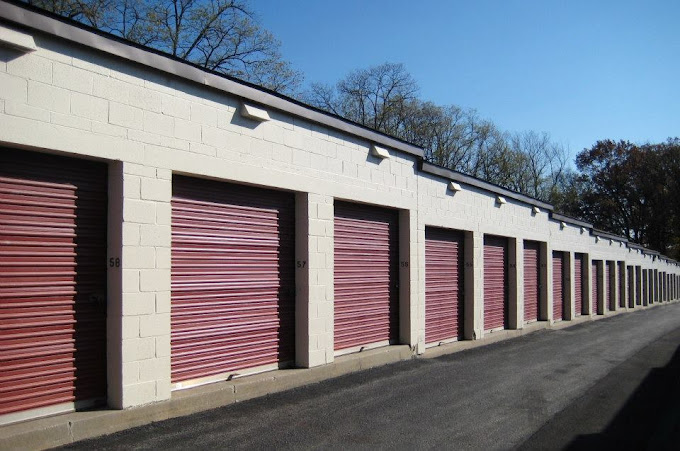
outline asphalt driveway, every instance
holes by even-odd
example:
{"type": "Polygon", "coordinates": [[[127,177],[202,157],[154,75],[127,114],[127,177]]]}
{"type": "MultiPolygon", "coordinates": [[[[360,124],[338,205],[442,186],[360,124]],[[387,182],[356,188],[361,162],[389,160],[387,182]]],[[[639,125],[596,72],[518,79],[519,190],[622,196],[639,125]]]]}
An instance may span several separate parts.
{"type": "Polygon", "coordinates": [[[74,444],[62,449],[361,449],[523,449],[602,448],[609,445],[619,448],[674,448],[680,440],[680,303],[619,315],[561,330],[543,330],[520,338],[433,359],[416,359],[361,372],[305,387],[182,418],[173,419],[74,444]]]}

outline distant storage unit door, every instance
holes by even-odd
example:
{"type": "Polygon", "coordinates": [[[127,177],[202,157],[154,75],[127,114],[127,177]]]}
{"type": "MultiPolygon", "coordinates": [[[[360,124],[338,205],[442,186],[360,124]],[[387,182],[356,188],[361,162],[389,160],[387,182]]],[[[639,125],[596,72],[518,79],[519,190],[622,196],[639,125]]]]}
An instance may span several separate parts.
{"type": "Polygon", "coordinates": [[[635,268],[636,286],[636,305],[642,305],[642,276],[640,267],[639,266],[635,268]]]}
{"type": "Polygon", "coordinates": [[[461,233],[453,231],[427,227],[425,233],[426,280],[425,287],[425,337],[426,343],[435,343],[454,338],[460,337],[462,333],[463,309],[463,237],[461,233]]]}
{"type": "Polygon", "coordinates": [[[539,320],[538,319],[540,293],[539,280],[539,273],[540,275],[539,265],[540,243],[533,241],[524,241],[524,318],[526,322],[539,320]]]}
{"type": "Polygon", "coordinates": [[[627,266],[628,284],[628,306],[633,309],[635,304],[634,281],[634,266],[627,266]]]}
{"type": "Polygon", "coordinates": [[[564,294],[563,280],[564,282],[563,263],[564,257],[563,252],[554,251],[552,260],[553,264],[553,319],[556,321],[564,319],[564,299],[563,292],[564,294]]]}
{"type": "Polygon", "coordinates": [[[49,406],[55,411],[73,409],[73,402],[105,399],[106,394],[107,208],[107,168],[105,164],[29,152],[0,149],[0,415],[49,406]]]}
{"type": "Polygon", "coordinates": [[[574,289],[575,315],[578,316],[583,314],[583,277],[584,273],[583,269],[584,261],[584,255],[579,253],[575,254],[574,269],[574,289]]]}
{"type": "Polygon", "coordinates": [[[335,206],[334,243],[334,347],[336,351],[369,345],[388,344],[398,339],[398,211],[369,206],[347,203],[338,201],[335,206]]]}
{"type": "Polygon", "coordinates": [[[591,268],[591,314],[598,314],[598,299],[600,290],[599,286],[598,267],[597,262],[593,261],[591,268]]]}
{"type": "Polygon", "coordinates": [[[644,269],[642,271],[642,284],[643,290],[642,292],[643,304],[646,305],[649,303],[649,291],[648,270],[644,269]]]}
{"type": "Polygon", "coordinates": [[[294,268],[294,196],[288,193],[226,183],[175,176],[173,182],[172,215],[171,370],[171,378],[174,383],[221,375],[244,369],[268,369],[294,360],[295,281],[294,268]]]}
{"type": "Polygon", "coordinates": [[[610,304],[612,296],[612,285],[611,274],[609,264],[609,262],[603,262],[604,268],[604,284],[605,282],[604,291],[604,310],[611,310],[611,306],[610,304]]]}
{"type": "Polygon", "coordinates": [[[619,306],[625,309],[626,303],[625,295],[626,289],[626,268],[624,263],[620,262],[618,264],[619,273],[618,271],[619,281],[619,306]]]}
{"type": "Polygon", "coordinates": [[[484,329],[489,330],[506,327],[507,323],[508,308],[507,295],[508,276],[507,271],[507,238],[492,236],[485,236],[484,241],[484,329]]]}

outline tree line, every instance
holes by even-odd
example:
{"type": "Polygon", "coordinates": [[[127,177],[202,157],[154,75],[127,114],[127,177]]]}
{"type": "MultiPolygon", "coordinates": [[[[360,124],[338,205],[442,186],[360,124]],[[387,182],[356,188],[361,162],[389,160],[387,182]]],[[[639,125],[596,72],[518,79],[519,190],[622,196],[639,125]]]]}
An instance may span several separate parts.
{"type": "Polygon", "coordinates": [[[311,83],[307,88],[303,87],[303,74],[282,58],[279,41],[261,26],[248,0],[21,0],[27,3],[143,45],[157,49],[205,68],[296,98],[315,107],[424,148],[426,159],[434,164],[464,173],[553,204],[558,211],[592,223],[598,228],[625,236],[630,240],[680,260],[680,142],[677,137],[663,143],[639,145],[624,141],[602,140],[577,154],[575,171],[569,165],[567,149],[544,132],[529,131],[515,132],[503,131],[490,120],[480,116],[475,110],[454,105],[440,105],[420,98],[418,84],[401,63],[386,63],[352,71],[334,84],[311,83]]]}

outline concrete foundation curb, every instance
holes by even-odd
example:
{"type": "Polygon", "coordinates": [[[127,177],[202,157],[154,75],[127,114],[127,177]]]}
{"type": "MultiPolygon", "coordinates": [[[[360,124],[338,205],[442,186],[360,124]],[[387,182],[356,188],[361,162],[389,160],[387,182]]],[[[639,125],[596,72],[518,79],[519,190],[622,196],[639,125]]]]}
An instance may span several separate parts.
{"type": "MultiPolygon", "coordinates": [[[[411,348],[406,345],[396,345],[338,357],[332,364],[306,369],[286,369],[253,375],[232,381],[220,382],[175,392],[170,400],[125,410],[107,410],[76,412],[22,422],[0,427],[0,450],[36,450],[50,448],[86,439],[105,435],[159,421],[192,414],[275,393],[372,368],[415,358],[411,348]]],[[[541,330],[556,330],[575,326],[586,322],[609,318],[621,313],[640,311],[648,308],[679,302],[672,301],[631,309],[624,309],[597,316],[582,316],[570,321],[561,321],[551,325],[544,321],[532,323],[519,330],[505,330],[487,334],[482,340],[461,341],[430,348],[418,358],[434,358],[522,336],[541,330]]]]}

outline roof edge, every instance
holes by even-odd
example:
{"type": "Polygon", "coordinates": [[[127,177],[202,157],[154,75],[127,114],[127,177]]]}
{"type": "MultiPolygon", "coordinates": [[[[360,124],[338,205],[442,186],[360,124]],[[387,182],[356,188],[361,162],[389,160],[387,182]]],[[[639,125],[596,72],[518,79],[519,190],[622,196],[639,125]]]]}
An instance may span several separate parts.
{"type": "Polygon", "coordinates": [[[520,193],[518,193],[472,176],[466,175],[450,169],[435,165],[424,160],[423,159],[420,168],[422,172],[428,173],[484,190],[494,194],[501,195],[514,200],[551,211],[555,208],[550,204],[520,193]]]}
{"type": "Polygon", "coordinates": [[[178,59],[150,48],[143,47],[118,37],[93,30],[69,23],[68,19],[60,20],[30,9],[24,5],[0,2],[0,18],[44,34],[51,35],[68,41],[76,45],[87,47],[163,72],[212,88],[220,90],[230,94],[334,129],[420,158],[424,156],[423,149],[355,123],[303,104],[281,95],[277,95],[244,82],[238,81],[178,59]]]}
{"type": "Polygon", "coordinates": [[[562,221],[569,224],[587,228],[588,229],[592,229],[593,225],[587,222],[571,217],[555,212],[551,214],[552,219],[558,221],[562,221]]]}

